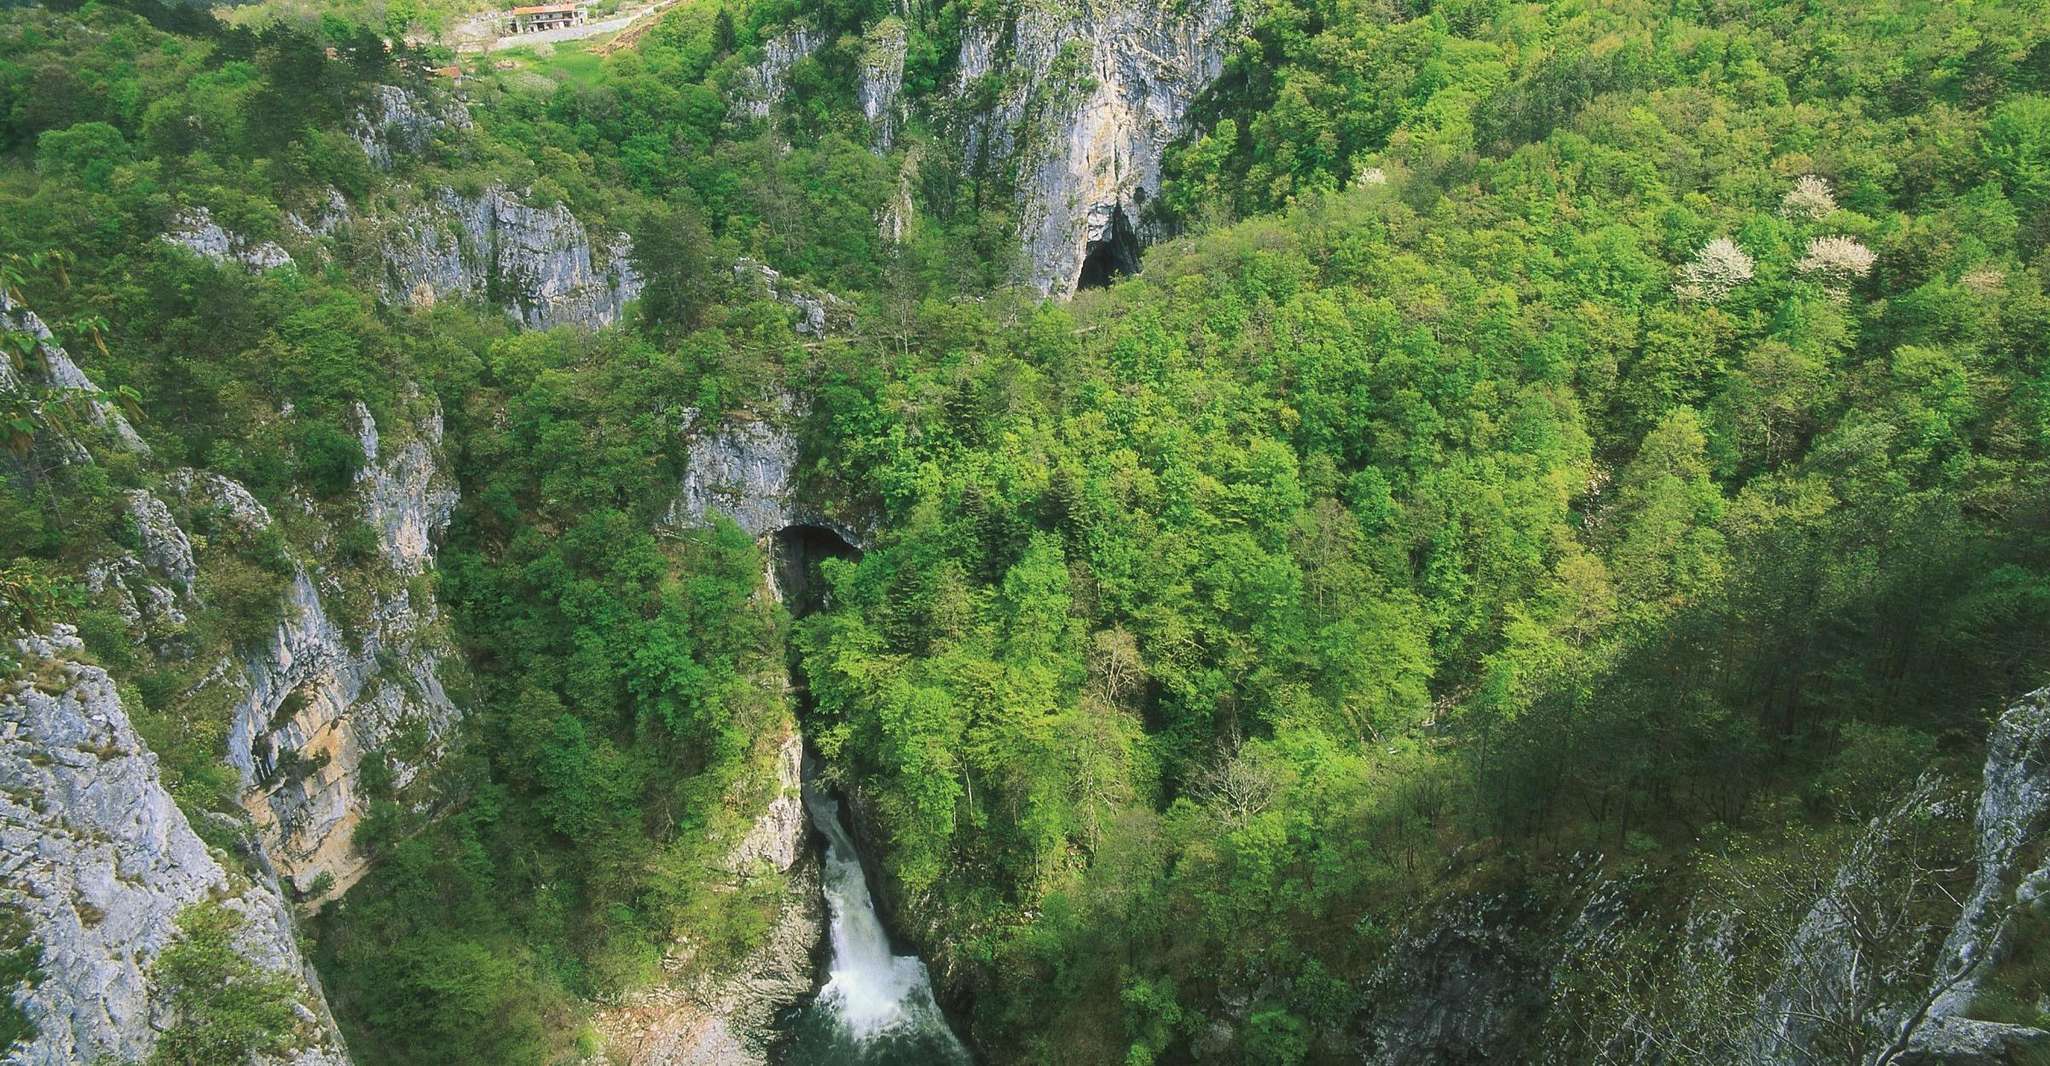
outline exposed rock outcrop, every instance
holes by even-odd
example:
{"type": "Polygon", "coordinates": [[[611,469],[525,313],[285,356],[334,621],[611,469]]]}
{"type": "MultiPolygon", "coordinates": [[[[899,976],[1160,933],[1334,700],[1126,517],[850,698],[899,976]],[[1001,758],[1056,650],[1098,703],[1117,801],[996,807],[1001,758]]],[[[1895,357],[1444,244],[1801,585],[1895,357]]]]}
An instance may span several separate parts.
{"type": "Polygon", "coordinates": [[[294,259],[283,247],[272,241],[253,241],[227,230],[214,219],[208,208],[195,205],[176,214],[163,238],[166,242],[218,263],[236,263],[252,270],[271,270],[293,265],[294,259]]]}
{"type": "Polygon", "coordinates": [[[663,964],[672,980],[599,1014],[594,1023],[605,1036],[612,1061],[638,1066],[765,1066],[776,1012],[801,1001],[814,988],[813,954],[823,933],[824,907],[817,854],[806,845],[808,830],[800,801],[802,740],[793,733],[778,748],[775,796],[722,864],[739,881],[767,875],[784,879],[778,913],[764,942],[725,975],[702,974],[691,968],[696,949],[686,942],[675,945],[663,964]]]}
{"type": "MultiPolygon", "coordinates": [[[[39,388],[58,393],[83,394],[90,401],[85,405],[86,417],[96,427],[106,432],[117,447],[147,455],[149,448],[122,413],[68,355],[39,316],[0,291],[0,326],[11,332],[24,332],[35,339],[35,350],[24,372],[17,372],[9,359],[0,358],[0,392],[39,388]]],[[[40,434],[39,445],[47,444],[58,461],[82,461],[88,455],[73,435],[40,434]]],[[[32,410],[40,406],[32,400],[32,410]]]]}
{"type": "Polygon", "coordinates": [[[901,242],[915,219],[914,183],[925,156],[920,146],[915,145],[906,151],[900,164],[894,193],[879,212],[878,223],[879,234],[885,241],[893,243],[901,242]]]}
{"type": "Polygon", "coordinates": [[[431,145],[435,136],[445,130],[470,128],[472,121],[469,112],[459,102],[440,100],[398,86],[378,85],[373,87],[371,99],[358,111],[350,132],[374,165],[381,169],[391,169],[398,156],[418,154],[431,145]]]}
{"type": "Polygon", "coordinates": [[[111,678],[103,670],[71,660],[83,647],[68,626],[51,636],[26,639],[15,645],[28,669],[0,693],[0,901],[24,917],[29,941],[41,950],[39,975],[13,995],[35,1027],[35,1035],[5,1056],[10,1065],[144,1061],[164,1030],[179,1022],[152,977],[155,960],[177,938],[177,918],[195,903],[214,899],[242,916],[234,947],[257,967],[288,977],[299,989],[297,1049],[286,1058],[296,1066],[343,1066],[348,1060],[316,982],[296,947],[289,910],[264,874],[227,866],[200,841],[158,777],[157,760],[136,736],[111,678]]]}
{"type": "Polygon", "coordinates": [[[996,87],[996,106],[964,115],[967,158],[1016,169],[1022,217],[1021,232],[1030,284],[1047,294],[1073,293],[1090,253],[1117,243],[1150,239],[1143,211],[1146,198],[1158,192],[1163,152],[1186,130],[1187,114],[1196,97],[1221,73],[1234,15],[1230,0],[1089,0],[1077,5],[1026,5],[1008,26],[986,21],[964,29],[955,94],[961,100],[996,87]],[[1118,233],[1119,218],[1134,228],[1129,236],[1118,233]]]}
{"type": "Polygon", "coordinates": [[[766,291],[770,298],[786,304],[796,310],[799,316],[793,327],[798,334],[813,337],[822,337],[831,330],[843,324],[851,312],[846,303],[830,293],[815,292],[785,279],[780,272],[753,259],[741,258],[734,263],[734,279],[741,284],[758,284],[766,291]]]}
{"type": "Polygon", "coordinates": [[[1934,1012],[1940,1016],[1963,1013],[1989,972],[2006,955],[2009,914],[2020,905],[2050,906],[2042,896],[2050,883],[2050,854],[2037,853],[2033,869],[2022,864],[2030,844],[2040,845],[2050,833],[2050,689],[2036,691],[2007,709],[1992,732],[1975,823],[1977,877],[1943,948],[1941,970],[1960,976],[1936,997],[1934,1012]]]}
{"type": "Polygon", "coordinates": [[[385,269],[384,290],[387,301],[427,305],[442,299],[503,299],[506,310],[532,329],[567,324],[596,329],[617,322],[626,304],[638,296],[643,285],[632,264],[630,238],[625,234],[595,235],[563,204],[536,206],[514,190],[494,185],[472,196],[445,188],[395,218],[385,220],[380,247],[385,269]]]}
{"type": "Polygon", "coordinates": [[[383,455],[376,425],[368,409],[359,403],[355,412],[366,464],[356,476],[364,497],[366,520],[381,534],[379,542],[387,564],[397,573],[409,576],[426,572],[434,561],[434,541],[445,528],[460,498],[454,484],[441,470],[432,450],[443,442],[444,426],[439,408],[432,409],[419,428],[420,432],[388,455],[383,455]]]}
{"type": "Polygon", "coordinates": [[[734,110],[736,114],[755,119],[767,119],[781,100],[790,68],[826,43],[824,34],[806,25],[797,25],[764,43],[762,61],[743,72],[735,94],[734,110]]]}
{"type": "Polygon", "coordinates": [[[128,513],[138,541],[138,550],[88,565],[85,576],[88,590],[96,596],[107,595],[130,628],[138,632],[162,656],[183,657],[182,645],[178,643],[188,619],[186,608],[190,605],[197,574],[191,542],[161,499],[146,490],[130,490],[126,495],[128,513]]]}
{"type": "MultiPolygon", "coordinates": [[[[431,568],[434,543],[457,503],[455,489],[434,458],[442,434],[438,410],[426,416],[410,439],[396,447],[380,437],[367,411],[358,410],[359,427],[368,460],[357,487],[365,521],[379,532],[380,565],[391,575],[354,592],[368,604],[364,616],[346,627],[332,612],[327,599],[342,590],[334,584],[323,587],[301,566],[290,580],[281,624],[261,648],[218,670],[209,684],[229,686],[235,706],[226,757],[243,775],[246,808],[270,859],[297,892],[319,898],[344,890],[362,875],[366,860],[354,847],[353,832],[372,799],[364,790],[364,769],[374,759],[385,764],[393,790],[406,789],[436,760],[460,716],[438,676],[448,650],[436,604],[406,580],[431,568]]],[[[258,531],[273,522],[269,512],[237,483],[206,472],[178,471],[165,484],[187,507],[210,506],[238,527],[258,531]]]]}
{"type": "Polygon", "coordinates": [[[1550,962],[1534,953],[1521,932],[1536,920],[1531,911],[1500,898],[1465,900],[1446,910],[1433,922],[1410,931],[1397,941],[1372,981],[1378,1005],[1367,1023],[1363,1061],[1378,1066],[1425,1066],[1439,1062],[1514,1061],[1520,1040],[1542,1004],[1542,979],[1550,962]]]}
{"type": "Polygon", "coordinates": [[[890,16],[871,27],[865,36],[865,47],[860,63],[860,80],[856,94],[871,129],[874,145],[878,151],[888,151],[894,142],[899,120],[899,108],[908,43],[906,27],[901,18],[890,16]]]}
{"type": "MultiPolygon", "coordinates": [[[[1742,865],[1705,880],[1653,867],[1621,881],[1602,875],[1600,863],[1582,860],[1580,874],[1549,890],[1534,881],[1527,896],[1457,897],[1428,907],[1397,933],[1371,984],[1346,1055],[1377,1064],[1491,1061],[1655,1063],[1684,1047],[1694,1059],[1762,1066],[1840,1062],[1900,1066],[2003,1066],[2050,1048],[2050,1031],[1974,1015],[1983,988],[2002,977],[2024,908],[2050,909],[2050,689],[2020,699],[2003,714],[1990,735],[1977,809],[1930,776],[1858,831],[1840,862],[1818,866],[1809,855],[1742,865]],[[1956,893],[1950,874],[1964,862],[1974,875],[1970,891],[1956,893]]],[[[1229,1053],[1229,1023],[1196,1040],[1196,1050],[1229,1053]]],[[[1229,999],[1211,1017],[1229,1018],[1229,999]]]]}
{"type": "Polygon", "coordinates": [[[284,221],[287,228],[302,238],[313,238],[333,235],[354,216],[349,203],[338,189],[329,186],[318,201],[300,209],[287,212],[284,221]]]}
{"type": "Polygon", "coordinates": [[[865,538],[853,525],[829,513],[799,489],[798,443],[786,424],[795,418],[794,402],[786,397],[772,419],[739,413],[711,422],[693,414],[684,477],[664,521],[675,527],[701,527],[723,514],[759,540],[789,526],[816,526],[833,531],[851,546],[862,547],[865,538]]]}

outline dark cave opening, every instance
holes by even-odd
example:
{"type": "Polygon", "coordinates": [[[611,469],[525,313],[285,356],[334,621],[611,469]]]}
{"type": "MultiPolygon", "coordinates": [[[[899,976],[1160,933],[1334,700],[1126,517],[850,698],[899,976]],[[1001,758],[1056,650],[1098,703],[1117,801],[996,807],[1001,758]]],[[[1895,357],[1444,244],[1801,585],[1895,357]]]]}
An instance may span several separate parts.
{"type": "Polygon", "coordinates": [[[793,618],[802,618],[824,607],[826,588],[819,572],[820,563],[829,558],[857,560],[862,553],[840,533],[824,526],[799,524],[785,527],[775,532],[771,551],[774,576],[781,600],[793,618]]]}
{"type": "Polygon", "coordinates": [[[1089,242],[1076,285],[1077,290],[1108,287],[1116,277],[1138,274],[1140,246],[1136,233],[1120,206],[1113,210],[1110,229],[1103,239],[1089,242]]]}

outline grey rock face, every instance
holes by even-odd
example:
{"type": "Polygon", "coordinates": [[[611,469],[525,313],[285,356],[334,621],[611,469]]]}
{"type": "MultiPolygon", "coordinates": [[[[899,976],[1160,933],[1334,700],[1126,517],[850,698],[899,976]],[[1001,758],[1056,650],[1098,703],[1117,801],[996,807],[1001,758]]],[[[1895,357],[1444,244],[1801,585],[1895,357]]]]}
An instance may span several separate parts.
{"type": "Polygon", "coordinates": [[[747,833],[726,857],[725,868],[737,875],[743,875],[765,864],[779,872],[788,872],[796,862],[808,836],[806,818],[800,792],[803,751],[802,738],[793,733],[779,748],[777,758],[777,793],[747,833]]]}
{"type": "Polygon", "coordinates": [[[771,298],[787,304],[798,311],[799,317],[793,328],[800,334],[813,337],[822,337],[847,315],[849,310],[843,301],[829,293],[812,293],[786,280],[780,272],[752,259],[742,258],[734,263],[734,278],[744,284],[760,284],[771,298]]]}
{"type": "MultiPolygon", "coordinates": [[[[446,648],[436,604],[402,582],[370,594],[368,612],[349,632],[334,616],[313,575],[300,568],[288,588],[283,621],[261,650],[221,667],[212,683],[231,687],[235,710],[228,738],[228,759],[243,775],[245,805],[271,862],[299,893],[309,893],[325,879],[326,892],[344,892],[364,872],[365,860],[353,847],[353,833],[369,803],[360,782],[367,759],[386,759],[396,787],[405,788],[436,760],[460,716],[438,678],[446,648]]],[[[441,437],[440,413],[432,412],[400,447],[380,437],[367,412],[358,410],[359,431],[371,462],[358,477],[364,520],[380,531],[383,563],[399,578],[425,573],[432,566],[434,540],[447,525],[457,494],[434,457],[441,437]]],[[[166,478],[166,488],[190,506],[215,507],[226,521],[250,530],[268,526],[273,518],[240,484],[207,472],[179,471],[166,478]]]]}
{"type": "Polygon", "coordinates": [[[1229,0],[1086,0],[1077,6],[1030,5],[1019,12],[1007,35],[989,23],[966,28],[959,53],[957,97],[965,96],[987,77],[1003,86],[995,108],[970,116],[964,135],[969,157],[1014,162],[1019,175],[1023,242],[1031,284],[1044,293],[1065,296],[1073,291],[1091,242],[1112,240],[1115,216],[1122,214],[1147,239],[1142,200],[1158,192],[1162,154],[1186,129],[1186,115],[1195,98],[1220,75],[1234,12],[1229,0]]]}
{"type": "MultiPolygon", "coordinates": [[[[1369,1064],[1505,1061],[1656,1063],[1685,1046],[1701,1058],[1756,1066],[1851,1061],[1909,1066],[2003,1066],[2050,1047],[2050,1031],[1971,1017],[1974,1000],[2011,952],[2020,909],[2050,907],[2050,861],[2040,850],[2050,830],[2050,689],[2021,698],[2003,714],[1991,733],[1976,810],[1928,777],[1858,835],[1849,852],[1788,915],[1775,911],[1786,889],[1803,886],[1802,875],[1762,882],[1761,896],[1703,887],[1676,909],[1663,873],[1643,871],[1626,882],[1603,879],[1592,866],[1550,905],[1518,907],[1487,899],[1459,899],[1430,909],[1397,937],[1376,975],[1357,1022],[1358,1055],[1369,1064]],[[1967,857],[1976,879],[1954,912],[1937,875],[1967,857]],[[1648,940],[1659,945],[1648,958],[1627,946],[1648,940]]],[[[1208,1034],[1206,1043],[1225,1050],[1231,1033],[1208,1034]]]]}
{"type": "Polygon", "coordinates": [[[289,212],[285,215],[285,225],[300,236],[308,238],[329,236],[335,233],[352,218],[352,213],[349,204],[338,189],[329,186],[320,202],[307,209],[289,212]]]}
{"type": "Polygon", "coordinates": [[[2050,688],[2030,694],[2008,709],[1993,729],[1984,771],[1982,796],[1975,820],[1977,876],[1974,887],[1944,945],[1941,971],[1962,975],[1937,998],[1933,1012],[1939,1016],[1961,1014],[1969,1005],[1987,973],[2008,952],[2006,914],[2019,903],[2039,902],[2040,887],[2050,876],[2050,856],[2034,872],[2020,867],[2024,847],[2050,833],[2050,688]]]}
{"type": "Polygon", "coordinates": [[[737,115],[755,119],[767,119],[783,95],[790,68],[826,43],[824,35],[807,26],[796,26],[765,43],[763,59],[756,65],[743,73],[734,108],[737,115]]]}
{"type": "MultiPolygon", "coordinates": [[[[52,390],[80,393],[91,399],[86,406],[86,417],[96,427],[106,431],[114,443],[125,450],[148,455],[149,448],[118,408],[104,398],[103,390],[84,373],[57,342],[47,325],[33,312],[0,291],[0,326],[7,330],[26,333],[36,339],[36,362],[25,375],[17,374],[9,360],[0,360],[0,391],[12,392],[36,386],[52,390]]],[[[45,442],[51,445],[59,462],[85,461],[89,456],[75,440],[65,437],[45,442]]]]}
{"type": "Polygon", "coordinates": [[[920,145],[907,150],[899,168],[896,189],[879,214],[878,223],[879,234],[886,241],[895,243],[903,240],[915,217],[914,182],[924,158],[920,145]]]}
{"type": "Polygon", "coordinates": [[[459,714],[442,687],[437,672],[443,651],[419,636],[434,623],[432,605],[416,605],[404,590],[375,606],[370,630],[354,649],[328,613],[311,581],[301,572],[290,587],[286,617],[264,651],[241,662],[243,691],[229,738],[229,761],[241,771],[248,790],[243,800],[273,862],[299,893],[314,893],[326,874],[328,892],[343,892],[363,874],[366,860],[353,847],[354,830],[369,805],[361,784],[362,769],[369,758],[385,758],[393,765],[395,786],[403,788],[434,761],[459,714]],[[422,750],[400,750],[399,742],[409,724],[418,722],[422,750]]]}
{"type": "Polygon", "coordinates": [[[197,573],[191,542],[163,502],[153,494],[143,490],[132,490],[126,494],[129,513],[134,521],[140,540],[141,560],[156,574],[184,590],[190,590],[197,573]]]}
{"type": "Polygon", "coordinates": [[[376,167],[389,170],[398,156],[418,154],[430,144],[437,133],[445,129],[467,129],[473,124],[467,110],[459,103],[438,101],[398,86],[378,85],[373,88],[371,99],[357,114],[350,132],[376,167]]]}
{"type": "Polygon", "coordinates": [[[89,565],[85,574],[88,590],[95,595],[111,593],[117,610],[131,627],[142,630],[146,640],[162,654],[177,654],[175,642],[188,620],[187,612],[197,573],[190,540],[160,499],[143,489],[127,492],[128,510],[139,540],[139,554],[124,554],[89,565]]]}
{"type": "Polygon", "coordinates": [[[269,526],[273,520],[269,510],[240,483],[210,471],[182,468],[167,475],[164,484],[167,491],[175,495],[219,510],[223,520],[245,530],[259,530],[269,526]]]}
{"type": "Polygon", "coordinates": [[[0,900],[26,917],[31,939],[41,950],[41,978],[14,996],[36,1026],[34,1039],[11,1050],[4,1061],[19,1066],[145,1059],[163,1030],[178,1023],[151,980],[151,964],[175,940],[178,914],[196,902],[214,898],[245,917],[237,946],[256,966],[289,976],[300,985],[304,1021],[291,1062],[304,1066],[344,1066],[347,1054],[292,934],[290,914],[272,884],[225,869],[200,841],[159,780],[155,758],[136,736],[111,679],[99,668],[68,661],[82,646],[68,626],[51,636],[22,640],[16,647],[33,667],[0,695],[0,900]]]}
{"type": "Polygon", "coordinates": [[[716,422],[702,422],[691,431],[685,476],[665,517],[666,525],[683,528],[704,526],[721,514],[731,519],[757,540],[790,526],[805,525],[827,528],[858,549],[864,543],[863,533],[806,498],[798,484],[798,445],[784,424],[795,416],[795,402],[785,397],[774,419],[736,414],[716,422]]]}
{"type": "Polygon", "coordinates": [[[167,242],[219,263],[237,263],[252,270],[265,271],[292,265],[294,260],[284,248],[272,241],[252,242],[223,228],[204,206],[185,209],[175,216],[163,239],[167,242]]]}
{"type": "Polygon", "coordinates": [[[684,479],[678,496],[668,512],[667,522],[679,526],[707,525],[716,514],[729,517],[752,536],[763,537],[792,523],[792,486],[797,454],[796,440],[787,432],[765,419],[735,420],[692,436],[684,479]]]}
{"type": "Polygon", "coordinates": [[[894,141],[899,117],[898,111],[907,51],[906,29],[901,19],[891,16],[880,21],[866,33],[857,96],[873,134],[875,148],[880,151],[888,151],[894,141]]]}
{"type": "Polygon", "coordinates": [[[1526,954],[1515,931],[1531,919],[1503,900],[1470,900],[1458,904],[1434,922],[1400,939],[1373,980],[1381,1005],[1368,1022],[1365,1061],[1376,1066],[1422,1066],[1444,1062],[1513,1061],[1523,1025],[1540,1009],[1544,964],[1526,954]]]}
{"type": "Polygon", "coordinates": [[[443,298],[474,299],[502,293],[507,311],[531,329],[567,324],[596,329],[617,322],[626,304],[639,295],[643,283],[631,265],[631,240],[623,233],[596,237],[562,204],[534,207],[515,191],[495,185],[474,196],[443,188],[431,199],[385,223],[387,228],[380,245],[385,262],[385,297],[427,306],[443,298]]]}
{"type": "Polygon", "coordinates": [[[1955,1016],[1945,1016],[1919,1029],[1910,1048],[1893,1062],[1899,1066],[2004,1066],[2009,1063],[2027,1061],[2020,1056],[2030,1050],[2050,1049],[2050,1033],[2024,1026],[1982,1021],[1955,1016]]]}
{"type": "Polygon", "coordinates": [[[446,528],[460,496],[451,480],[441,472],[432,449],[440,445],[445,431],[440,410],[434,410],[419,428],[422,434],[406,443],[394,453],[380,459],[378,433],[368,410],[358,404],[357,419],[368,463],[357,475],[365,497],[366,520],[381,533],[380,542],[387,564],[397,573],[409,576],[426,572],[433,564],[434,540],[446,528]]]}
{"type": "Polygon", "coordinates": [[[2050,1047],[2050,1031],[1971,1019],[1968,1012],[1986,977],[2010,953],[2014,914],[2037,901],[2038,886],[2050,877],[2050,858],[2033,870],[2021,862],[2029,846],[2050,831],[2050,690],[2039,690],[2010,706],[1992,730],[1972,836],[1976,879],[1931,966],[1926,986],[1899,987],[1900,975],[1910,979],[1925,969],[1913,965],[1915,945],[1904,947],[1900,958],[1875,958],[1850,931],[1849,922],[1875,927],[1873,904],[1860,899],[1903,861],[1894,839],[1912,830],[1914,822],[1943,813],[1926,785],[1889,816],[1875,821],[1839,871],[1830,890],[1806,915],[1787,950],[1780,977],[1761,1006],[1757,1062],[1809,1062],[1818,1027],[1845,1003],[1868,1005],[1857,1022],[1875,1033],[1874,1046],[1898,1050],[1894,1063],[2001,1064],[2013,1048],[2050,1047]]]}
{"type": "Polygon", "coordinates": [[[636,1066],[764,1066],[776,1012],[802,1000],[813,988],[812,954],[823,934],[825,915],[817,854],[806,845],[808,831],[799,800],[802,742],[794,733],[779,747],[775,797],[722,865],[739,879],[764,875],[784,878],[781,906],[766,941],[730,972],[722,975],[689,974],[695,950],[688,942],[676,945],[663,963],[672,981],[634,996],[620,1006],[600,1012],[594,1023],[605,1036],[613,1061],[636,1066]]]}

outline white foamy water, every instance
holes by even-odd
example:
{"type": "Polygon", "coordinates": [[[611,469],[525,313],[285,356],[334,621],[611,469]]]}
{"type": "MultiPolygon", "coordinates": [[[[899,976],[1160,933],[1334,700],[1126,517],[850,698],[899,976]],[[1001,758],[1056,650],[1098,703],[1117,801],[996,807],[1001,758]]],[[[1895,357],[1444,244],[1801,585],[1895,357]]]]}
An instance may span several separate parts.
{"type": "Polygon", "coordinates": [[[934,999],[928,971],[917,955],[895,955],[875,908],[855,845],[840,821],[838,802],[807,787],[804,799],[813,823],[826,838],[823,885],[830,916],[831,958],[828,977],[812,1010],[829,1015],[841,1039],[856,1044],[896,1045],[908,1039],[924,1046],[925,1053],[939,1061],[969,1062],[968,1054],[948,1027],[934,999]]]}

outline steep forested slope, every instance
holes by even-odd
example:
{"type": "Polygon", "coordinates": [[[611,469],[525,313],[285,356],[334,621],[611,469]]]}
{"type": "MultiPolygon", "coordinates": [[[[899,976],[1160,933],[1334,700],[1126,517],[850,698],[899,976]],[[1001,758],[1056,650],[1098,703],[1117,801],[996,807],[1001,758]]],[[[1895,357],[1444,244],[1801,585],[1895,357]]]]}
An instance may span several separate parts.
{"type": "Polygon", "coordinates": [[[199,836],[296,894],[340,1028],[358,1062],[658,1061],[683,1003],[730,1013],[734,974],[787,986],[789,945],[816,937],[815,871],[764,842],[802,838],[787,801],[799,728],[882,862],[881,892],[979,1051],[997,1062],[1858,1062],[2045,1054],[2046,918],[2012,901],[2042,864],[2045,643],[2050,618],[2050,13],[2040,3],[1170,4],[1101,0],[1080,5],[682,4],[630,49],[472,61],[459,91],[427,76],[450,56],[385,43],[345,20],[251,32],[152,3],[24,8],[0,33],[0,282],[58,336],[10,340],[0,622],[29,631],[76,624],[199,836]],[[763,576],[780,528],[802,524],[861,542],[821,567],[820,609],[796,621],[763,576]],[[151,555],[152,531],[192,541],[190,578],[106,579],[151,555]],[[83,397],[48,354],[58,341],[106,394],[83,397]]]}

